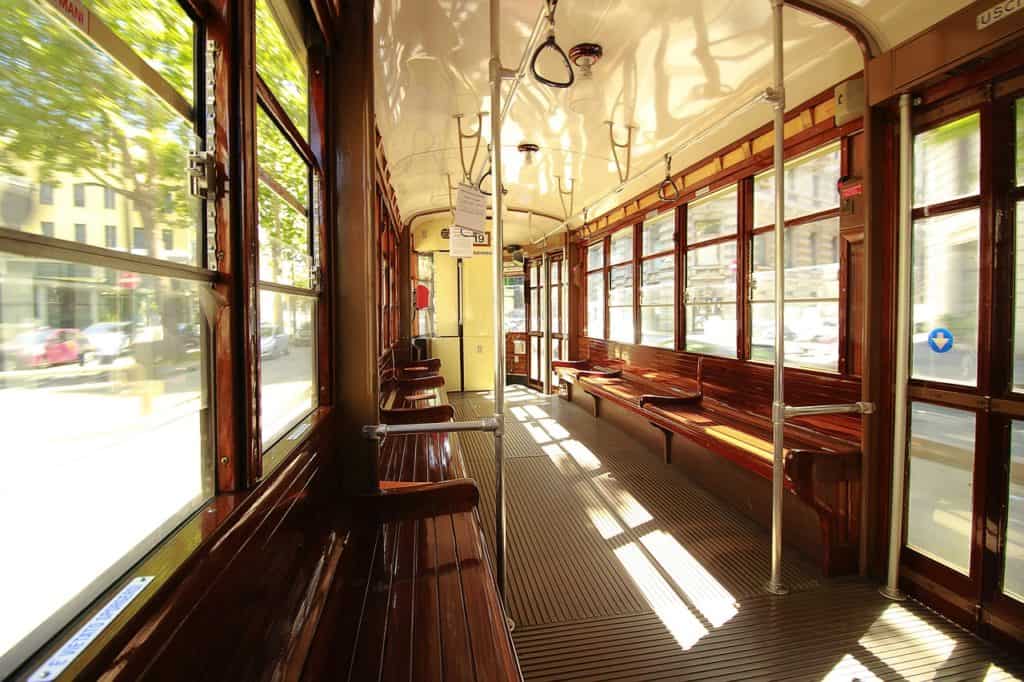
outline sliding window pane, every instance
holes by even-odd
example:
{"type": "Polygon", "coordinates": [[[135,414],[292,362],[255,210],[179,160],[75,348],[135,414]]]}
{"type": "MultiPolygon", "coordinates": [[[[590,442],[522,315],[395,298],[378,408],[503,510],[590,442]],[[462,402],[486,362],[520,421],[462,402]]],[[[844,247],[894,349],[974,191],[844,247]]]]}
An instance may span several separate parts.
{"type": "Polygon", "coordinates": [[[907,524],[907,546],[966,575],[970,570],[972,511],[972,487],[975,441],[975,413],[919,402],[911,402],[907,524]]]}
{"type": "Polygon", "coordinates": [[[1020,601],[1024,601],[1024,422],[1014,420],[1012,424],[1009,475],[1008,506],[1004,558],[1005,562],[1002,587],[1004,593],[1020,601]]]}
{"type": "MultiPolygon", "coordinates": [[[[840,177],[840,145],[836,143],[816,150],[785,164],[785,217],[787,221],[804,216],[838,208],[839,202],[837,183],[840,177]]],[[[761,227],[774,224],[775,191],[774,174],[773,170],[757,176],[754,183],[754,227],[761,227]]]]}
{"type": "Polygon", "coordinates": [[[736,357],[736,245],[734,241],[689,250],[686,255],[686,351],[736,357]]]}
{"type": "Polygon", "coordinates": [[[1016,206],[1015,266],[1014,317],[1014,328],[1013,387],[1014,391],[1024,391],[1024,202],[1018,202],[1016,206]]]}
{"type": "Polygon", "coordinates": [[[551,333],[562,333],[561,324],[561,298],[563,287],[561,286],[551,287],[551,333]]]}
{"type": "Polygon", "coordinates": [[[633,259],[633,228],[629,227],[618,231],[613,234],[610,239],[610,259],[609,264],[616,264],[628,261],[633,259]]]}
{"type": "Polygon", "coordinates": [[[594,338],[604,338],[604,314],[605,306],[604,271],[599,271],[587,275],[587,336],[594,338]]]}
{"type": "Polygon", "coordinates": [[[588,247],[587,254],[587,270],[590,271],[604,267],[604,242],[599,242],[588,247]]]}
{"type": "Polygon", "coordinates": [[[690,203],[687,210],[687,244],[692,245],[699,242],[729,235],[736,234],[738,227],[738,193],[737,186],[733,185],[716,193],[690,203]]]}
{"type": "Polygon", "coordinates": [[[316,397],[314,392],[315,370],[314,336],[311,332],[315,327],[315,298],[260,289],[260,396],[262,443],[264,449],[271,445],[315,407],[316,397]]]}
{"type": "MultiPolygon", "coordinates": [[[[839,309],[838,300],[817,302],[785,302],[785,365],[790,366],[838,371],[838,339],[839,309]]],[[[753,302],[751,306],[751,356],[755,361],[774,362],[775,316],[774,302],[753,302]]]]}
{"type": "Polygon", "coordinates": [[[675,322],[674,317],[675,311],[673,306],[660,306],[646,306],[641,309],[641,343],[644,345],[663,348],[674,348],[675,322]]]}
{"type": "Polygon", "coordinates": [[[736,343],[737,323],[735,303],[691,303],[686,308],[686,351],[728,357],[736,357],[736,343]]]}
{"type": "Polygon", "coordinates": [[[634,343],[633,298],[633,264],[628,264],[611,268],[610,273],[609,298],[609,339],[625,343],[634,343]]]}
{"type": "MultiPolygon", "coordinates": [[[[183,168],[194,137],[193,125],[56,14],[31,0],[10,0],[3,7],[5,42],[0,43],[0,105],[4,131],[0,135],[2,227],[74,241],[78,224],[88,245],[121,250],[186,265],[199,265],[198,203],[189,196],[183,168]],[[120,210],[106,209],[108,195],[112,194],[120,210]]],[[[191,63],[191,52],[183,54],[173,39],[163,47],[167,59],[191,63]]],[[[162,0],[145,21],[160,21],[169,10],[162,0]]],[[[178,9],[180,29],[191,35],[192,23],[178,9]]],[[[122,20],[138,29],[139,14],[125,13],[122,20]]],[[[179,83],[190,100],[192,75],[179,83]]],[[[140,30],[138,40],[148,40],[140,30]]]]}
{"type": "Polygon", "coordinates": [[[913,236],[913,259],[912,308],[913,312],[912,377],[972,386],[976,384],[978,319],[979,259],[979,211],[974,209],[915,221],[913,236]]]}
{"type": "Polygon", "coordinates": [[[975,113],[917,135],[914,139],[914,207],[925,206],[979,194],[980,172],[980,115],[975,113]]]}
{"type": "Polygon", "coordinates": [[[256,61],[257,71],[284,109],[293,124],[305,138],[308,134],[308,75],[307,54],[301,28],[302,20],[297,14],[300,4],[280,1],[256,0],[256,61]]]}
{"type": "Polygon", "coordinates": [[[675,220],[675,210],[670,210],[654,218],[644,221],[642,228],[642,257],[671,250],[674,246],[675,220]]]}
{"type": "Polygon", "coordinates": [[[672,305],[674,297],[674,283],[675,259],[674,255],[668,255],[647,260],[641,263],[641,283],[640,300],[642,306],[655,305],[672,305]]]}
{"type": "Polygon", "coordinates": [[[530,322],[529,331],[541,331],[541,289],[533,286],[530,290],[530,322]]]}
{"type": "Polygon", "coordinates": [[[0,669],[10,672],[8,664],[36,649],[67,620],[57,613],[66,605],[75,614],[212,495],[212,470],[203,445],[207,430],[205,327],[199,302],[202,283],[53,260],[0,254],[0,399],[4,438],[0,459],[5,474],[0,478],[0,543],[7,558],[0,569],[0,669]]]}
{"type": "Polygon", "coordinates": [[[309,168],[263,110],[258,109],[259,210],[260,280],[310,289],[312,267],[309,213],[309,168]]]}
{"type": "MultiPolygon", "coordinates": [[[[839,299],[839,218],[831,218],[785,229],[785,299],[839,299]]],[[[755,301],[774,301],[775,285],[774,230],[754,235],[752,246],[751,298],[755,301]]]]}

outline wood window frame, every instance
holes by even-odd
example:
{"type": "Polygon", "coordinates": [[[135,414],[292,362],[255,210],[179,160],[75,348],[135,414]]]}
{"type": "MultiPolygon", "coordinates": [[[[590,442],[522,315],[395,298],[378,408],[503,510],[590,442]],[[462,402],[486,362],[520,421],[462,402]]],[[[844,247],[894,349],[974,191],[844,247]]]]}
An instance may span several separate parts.
{"type": "Polygon", "coordinates": [[[608,277],[609,243],[607,234],[600,239],[585,244],[583,248],[583,265],[584,271],[583,294],[583,306],[585,334],[587,338],[606,340],[608,336],[608,316],[607,293],[609,284],[608,277]],[[590,277],[598,272],[602,273],[604,297],[603,304],[603,311],[602,336],[593,336],[589,316],[590,312],[588,302],[586,298],[589,288],[590,277]],[[600,243],[602,250],[602,265],[597,268],[589,269],[589,254],[591,249],[600,243]]]}
{"type": "Polygon", "coordinates": [[[636,345],[643,346],[643,308],[648,307],[673,307],[673,342],[671,347],[651,346],[645,347],[676,351],[679,347],[679,316],[681,299],[678,293],[680,254],[679,207],[672,207],[653,216],[649,214],[637,226],[635,258],[637,265],[634,275],[636,306],[634,317],[636,331],[635,335],[636,345]],[[646,261],[673,256],[672,304],[643,305],[640,291],[642,287],[643,267],[646,261]],[[671,212],[673,225],[672,248],[644,255],[643,250],[644,229],[648,220],[656,220],[671,212]]]}
{"type": "Polygon", "coordinates": [[[638,251],[638,231],[640,223],[632,222],[611,231],[606,238],[605,263],[605,285],[604,298],[605,320],[605,338],[613,343],[639,345],[639,328],[637,321],[639,297],[637,275],[638,251]],[[632,290],[631,301],[628,306],[612,306],[610,302],[611,284],[611,274],[613,270],[629,266],[632,280],[632,290]],[[611,334],[611,308],[631,308],[633,338],[631,342],[612,339],[611,334]],[[624,234],[630,230],[632,240],[629,259],[611,262],[612,242],[616,234],[624,234]]]}
{"type": "MultiPolygon", "coordinates": [[[[849,320],[849,288],[846,284],[849,276],[849,258],[848,249],[843,247],[844,236],[841,222],[842,208],[840,200],[836,207],[785,220],[784,226],[786,230],[825,220],[835,219],[837,223],[838,293],[837,365],[836,370],[796,365],[786,365],[791,368],[831,375],[848,375],[847,369],[850,365],[846,339],[849,320]]],[[[751,284],[753,276],[753,241],[756,235],[774,232],[774,224],[758,226],[754,225],[754,184],[756,177],[770,169],[764,169],[746,179],[749,185],[745,199],[742,223],[748,233],[745,239],[744,270],[744,328],[748,331],[742,340],[744,347],[744,359],[754,363],[772,364],[753,359],[751,350],[752,340],[753,301],[751,284]]],[[[849,136],[839,136],[834,139],[786,157],[785,163],[794,162],[826,147],[836,145],[839,151],[839,178],[848,174],[843,170],[849,168],[849,136]]],[[[828,301],[832,299],[792,299],[796,302],[828,301]]],[[[784,303],[789,302],[790,298],[784,298],[784,303]]]]}

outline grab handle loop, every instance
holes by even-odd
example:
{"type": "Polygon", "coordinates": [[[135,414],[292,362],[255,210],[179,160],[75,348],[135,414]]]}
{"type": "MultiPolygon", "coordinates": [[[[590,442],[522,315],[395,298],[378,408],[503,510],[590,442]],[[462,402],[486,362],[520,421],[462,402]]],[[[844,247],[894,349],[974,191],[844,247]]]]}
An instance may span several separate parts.
{"type": "Polygon", "coordinates": [[[665,156],[666,171],[665,178],[659,186],[658,193],[659,198],[663,201],[669,202],[676,201],[681,197],[680,192],[678,187],[675,182],[671,177],[671,156],[667,154],[665,156]]]}
{"type": "Polygon", "coordinates": [[[569,58],[564,51],[557,43],[555,37],[554,30],[551,30],[546,39],[535,51],[532,57],[530,65],[531,70],[534,77],[538,82],[553,88],[563,89],[571,87],[574,83],[575,77],[569,58]],[[558,56],[564,65],[568,75],[567,81],[553,81],[541,75],[537,70],[537,62],[541,54],[546,49],[553,50],[558,56]]]}

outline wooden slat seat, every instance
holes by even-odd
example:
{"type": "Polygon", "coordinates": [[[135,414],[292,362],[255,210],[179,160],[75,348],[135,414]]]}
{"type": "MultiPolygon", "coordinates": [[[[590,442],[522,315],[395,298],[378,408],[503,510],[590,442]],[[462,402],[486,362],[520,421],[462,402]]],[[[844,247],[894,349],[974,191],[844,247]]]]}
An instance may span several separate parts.
{"type": "MultiPolygon", "coordinates": [[[[561,362],[554,366],[562,382],[579,387],[590,399],[594,416],[601,416],[601,402],[607,400],[645,419],[662,434],[665,460],[671,462],[673,437],[681,437],[766,479],[772,479],[773,462],[772,427],[770,417],[770,386],[758,380],[747,383],[724,377],[714,370],[706,373],[702,359],[697,362],[695,380],[684,379],[619,362],[612,368],[583,361],[561,362]]],[[[785,488],[817,513],[822,539],[821,556],[823,570],[827,576],[852,569],[858,533],[857,513],[854,508],[859,498],[860,458],[860,418],[849,415],[827,415],[786,420],[785,439],[785,488]]]]}

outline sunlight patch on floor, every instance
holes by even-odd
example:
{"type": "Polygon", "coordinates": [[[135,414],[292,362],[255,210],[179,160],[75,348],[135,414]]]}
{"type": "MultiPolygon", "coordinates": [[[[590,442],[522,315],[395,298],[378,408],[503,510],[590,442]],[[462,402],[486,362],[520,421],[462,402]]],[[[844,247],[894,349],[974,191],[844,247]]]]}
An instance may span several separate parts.
{"type": "Polygon", "coordinates": [[[612,474],[606,473],[592,479],[598,490],[608,503],[613,511],[631,528],[635,528],[654,519],[649,512],[635,497],[622,487],[612,474]]]}
{"type": "Polygon", "coordinates": [[[640,538],[642,544],[663,568],[691,602],[713,626],[718,627],[730,620],[738,611],[736,600],[674,537],[660,530],[656,530],[646,534],[640,538]]]}
{"type": "Polygon", "coordinates": [[[823,682],[851,682],[856,681],[860,682],[877,681],[881,682],[881,679],[864,666],[856,657],[850,654],[846,654],[827,675],[823,678],[823,682]]]}
{"type": "Polygon", "coordinates": [[[645,599],[680,646],[687,651],[708,632],[648,559],[636,544],[632,542],[615,550],[615,554],[643,595],[645,599]]]}
{"type": "Polygon", "coordinates": [[[905,677],[915,669],[919,675],[921,663],[927,662],[937,667],[952,654],[956,644],[954,640],[898,604],[889,605],[858,642],[862,646],[897,673],[905,677]],[[893,650],[894,639],[899,645],[894,649],[901,654],[906,653],[909,646],[913,648],[916,655],[908,659],[904,656],[899,659],[889,653],[893,650]]]}

